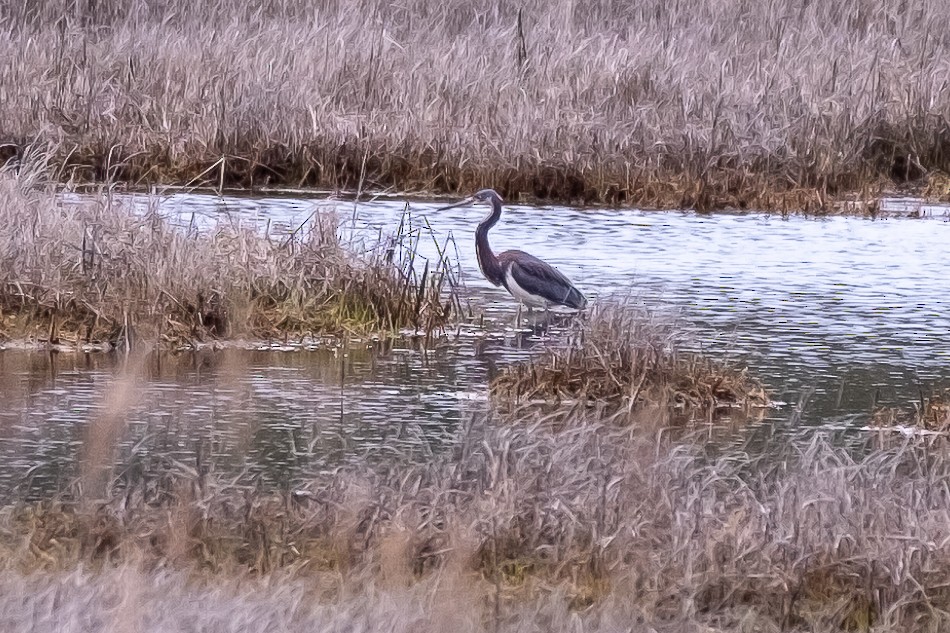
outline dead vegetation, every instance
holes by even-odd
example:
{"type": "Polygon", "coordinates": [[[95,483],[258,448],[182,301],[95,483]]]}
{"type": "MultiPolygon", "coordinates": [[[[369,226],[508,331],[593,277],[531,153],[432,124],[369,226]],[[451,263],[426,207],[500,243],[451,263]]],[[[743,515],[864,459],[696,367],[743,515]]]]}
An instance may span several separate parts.
{"type": "Polygon", "coordinates": [[[130,589],[129,607],[98,612],[100,627],[131,616],[162,620],[184,591],[210,596],[201,617],[222,617],[232,592],[253,591],[260,610],[247,616],[247,628],[293,613],[304,621],[363,622],[374,631],[385,617],[387,630],[440,630],[441,617],[464,623],[464,630],[515,630],[518,622],[532,630],[566,630],[579,618],[588,630],[610,630],[618,622],[640,622],[646,630],[876,631],[940,630],[950,623],[950,561],[943,545],[950,537],[946,447],[914,440],[850,453],[822,435],[757,461],[736,450],[705,457],[700,443],[684,444],[579,414],[555,432],[539,414],[522,412],[521,424],[474,421],[463,430],[454,454],[418,466],[402,463],[368,469],[362,463],[312,477],[288,493],[264,492],[255,482],[218,476],[208,464],[191,466],[158,460],[144,478],[114,480],[104,498],[84,498],[78,488],[56,501],[13,505],[0,511],[0,560],[5,584],[24,577],[29,597],[9,584],[0,594],[0,617],[13,626],[87,611],[119,577],[168,588],[168,594],[130,589]],[[380,600],[391,609],[369,607],[380,600]]]}
{"type": "Polygon", "coordinates": [[[442,325],[452,309],[453,291],[446,290],[448,263],[417,261],[413,240],[419,237],[398,233],[356,250],[342,240],[333,209],[317,209],[311,222],[288,236],[267,236],[256,228],[221,219],[210,232],[177,226],[159,214],[155,200],[148,201],[146,210],[136,210],[128,199],[120,200],[108,192],[76,200],[57,195],[50,189],[8,171],[0,173],[0,338],[21,338],[57,345],[101,344],[130,347],[139,339],[160,345],[178,345],[223,338],[288,338],[411,328],[428,332],[442,325]]]}
{"type": "Polygon", "coordinates": [[[938,35],[950,27],[950,7],[936,0],[908,3],[903,0],[788,3],[732,0],[618,2],[422,0],[405,1],[269,0],[265,3],[96,0],[44,0],[0,6],[0,112],[3,158],[14,158],[29,145],[53,150],[63,179],[247,186],[283,185],[466,192],[491,184],[505,196],[666,207],[832,210],[838,200],[854,195],[853,209],[866,207],[882,189],[915,185],[931,190],[927,174],[950,173],[947,120],[949,43],[938,35]]]}
{"type": "Polygon", "coordinates": [[[555,401],[577,401],[629,410],[645,407],[669,407],[690,413],[709,413],[718,409],[764,407],[769,401],[764,387],[744,370],[697,354],[682,352],[674,330],[667,325],[660,324],[648,313],[623,300],[604,298],[570,325],[567,344],[557,340],[541,354],[524,362],[507,366],[492,383],[491,388],[496,399],[506,402],[555,401]]]}

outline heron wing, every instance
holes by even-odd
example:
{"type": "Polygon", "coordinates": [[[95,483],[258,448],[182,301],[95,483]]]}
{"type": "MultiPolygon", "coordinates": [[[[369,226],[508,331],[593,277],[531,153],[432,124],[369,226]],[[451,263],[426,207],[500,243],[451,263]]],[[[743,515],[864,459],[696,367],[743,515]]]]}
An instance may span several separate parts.
{"type": "Polygon", "coordinates": [[[550,302],[578,309],[583,308],[586,304],[586,300],[565,275],[549,264],[523,251],[505,251],[497,257],[504,270],[509,271],[513,279],[522,289],[531,294],[545,299],[550,302]]]}

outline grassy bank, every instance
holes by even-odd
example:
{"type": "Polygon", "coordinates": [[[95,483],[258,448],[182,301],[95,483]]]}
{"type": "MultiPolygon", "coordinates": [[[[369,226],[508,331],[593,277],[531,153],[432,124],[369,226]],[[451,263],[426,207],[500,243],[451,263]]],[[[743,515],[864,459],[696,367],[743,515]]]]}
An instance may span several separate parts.
{"type": "Polygon", "coordinates": [[[895,186],[919,186],[940,197],[950,166],[948,65],[950,43],[940,36],[950,25],[950,7],[938,1],[818,1],[797,5],[739,0],[543,2],[327,1],[275,0],[253,5],[232,0],[143,2],[46,0],[0,6],[0,142],[8,158],[29,144],[53,150],[63,179],[257,186],[271,184],[459,192],[492,185],[504,195],[665,207],[827,210],[848,193],[863,199],[895,186]]]}
{"type": "Polygon", "coordinates": [[[369,245],[344,243],[332,210],[315,211],[314,218],[292,235],[268,236],[256,227],[242,227],[238,221],[220,220],[213,229],[200,231],[173,225],[158,213],[157,200],[144,198],[146,209],[135,210],[130,199],[120,200],[107,193],[71,202],[25,176],[0,172],[0,337],[61,345],[102,344],[128,347],[140,341],[161,345],[229,338],[292,338],[410,328],[428,331],[442,324],[451,310],[452,291],[442,292],[447,272],[445,262],[416,262],[413,236],[398,234],[369,245]]]}
{"type": "Polygon", "coordinates": [[[358,464],[316,477],[288,495],[263,493],[255,484],[168,462],[142,480],[115,481],[104,499],[73,496],[63,502],[10,506],[0,511],[0,563],[3,567],[0,620],[18,626],[75,619],[75,630],[119,630],[133,621],[149,632],[195,617],[231,630],[260,629],[275,621],[294,631],[315,625],[372,630],[551,630],[636,631],[937,631],[950,624],[948,492],[944,440],[877,445],[857,459],[818,434],[811,442],[756,461],[738,450],[709,458],[697,444],[678,444],[643,429],[663,420],[641,420],[637,430],[577,414],[555,432],[538,415],[521,412],[519,425],[473,422],[463,433],[454,455],[422,465],[399,465],[374,470],[358,464]]]}

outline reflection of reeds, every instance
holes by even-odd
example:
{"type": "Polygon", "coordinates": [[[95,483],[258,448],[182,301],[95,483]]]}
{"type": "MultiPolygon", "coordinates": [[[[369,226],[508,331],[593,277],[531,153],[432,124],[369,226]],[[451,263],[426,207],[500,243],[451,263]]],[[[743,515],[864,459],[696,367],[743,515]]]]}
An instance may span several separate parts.
{"type": "Polygon", "coordinates": [[[176,343],[228,336],[272,337],[404,328],[430,331],[444,323],[455,299],[451,292],[445,305],[442,290],[450,270],[445,259],[421,262],[416,252],[418,232],[413,236],[401,229],[396,235],[356,247],[343,241],[333,213],[316,213],[312,221],[282,240],[226,221],[207,231],[193,231],[171,225],[153,208],[141,214],[106,194],[66,203],[40,187],[28,188],[10,172],[0,177],[0,334],[26,336],[53,342],[104,342],[131,347],[136,337],[176,343]]]}
{"type": "MultiPolygon", "coordinates": [[[[950,462],[933,458],[947,447],[905,442],[856,457],[819,436],[770,461],[728,451],[717,458],[705,457],[700,444],[681,443],[600,421],[578,413],[554,432],[537,413],[519,423],[472,425],[452,458],[419,465],[400,464],[374,471],[361,464],[317,476],[288,495],[263,492],[254,482],[230,481],[175,462],[113,489],[111,501],[98,505],[51,503],[15,506],[0,513],[0,564],[26,571],[47,570],[46,582],[54,586],[65,569],[103,569],[102,583],[123,572],[147,578],[161,570],[202,570],[209,590],[220,591],[250,573],[269,579],[264,588],[305,580],[308,587],[336,588],[315,601],[337,617],[381,594],[398,605],[410,595],[428,596],[415,617],[439,617],[438,596],[460,591],[474,598],[464,604],[472,620],[503,625],[538,603],[555,623],[575,612],[595,631],[600,617],[679,626],[714,626],[722,630],[865,630],[914,631],[925,621],[937,631],[950,624],[950,559],[947,554],[950,462]]],[[[82,586],[96,584],[81,574],[82,586]]]]}
{"type": "Polygon", "coordinates": [[[576,400],[605,403],[629,409],[647,405],[658,405],[705,412],[719,408],[738,406],[762,406],[769,403],[763,387],[743,370],[699,355],[680,352],[671,329],[653,322],[649,315],[629,305],[602,300],[572,323],[567,344],[553,344],[539,357],[507,367],[492,383],[492,389],[497,398],[516,401],[545,400],[576,400]]]}
{"type": "Polygon", "coordinates": [[[936,35],[950,20],[947,4],[818,0],[798,5],[730,0],[618,2],[614,0],[546,0],[268,1],[259,6],[232,0],[143,2],[42,0],[0,3],[0,82],[6,89],[0,104],[0,159],[33,141],[52,146],[65,178],[206,184],[356,186],[465,191],[492,184],[502,193],[668,206],[790,208],[827,208],[842,191],[874,192],[885,182],[914,180],[929,170],[950,171],[944,116],[950,97],[943,80],[950,44],[936,35]]]}

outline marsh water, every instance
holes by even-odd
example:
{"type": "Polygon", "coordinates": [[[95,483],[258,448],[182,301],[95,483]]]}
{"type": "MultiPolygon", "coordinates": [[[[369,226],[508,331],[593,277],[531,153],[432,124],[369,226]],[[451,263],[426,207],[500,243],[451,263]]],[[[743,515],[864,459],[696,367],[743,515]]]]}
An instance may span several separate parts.
{"type": "MultiPolygon", "coordinates": [[[[65,488],[76,474],[94,420],[118,442],[114,459],[127,470],[159,458],[193,465],[199,452],[221,472],[250,472],[276,484],[353,459],[426,459],[449,446],[463,420],[485,409],[488,380],[500,369],[558,341],[557,327],[539,335],[517,330],[515,301],[482,279],[474,257],[473,232],[484,211],[468,207],[436,212],[435,202],[380,199],[358,204],[297,197],[235,197],[175,193],[161,198],[157,211],[175,222],[204,230],[219,222],[238,222],[277,235],[306,224],[314,213],[335,212],[350,244],[368,243],[400,226],[418,239],[419,255],[435,259],[447,243],[456,260],[462,295],[475,318],[423,348],[412,336],[392,341],[359,341],[342,348],[300,346],[192,352],[154,356],[133,380],[123,357],[118,354],[0,350],[0,495],[31,496],[65,488]]],[[[755,433],[758,426],[807,432],[864,427],[875,404],[907,404],[950,382],[950,310],[946,301],[950,277],[950,222],[940,212],[886,219],[650,212],[511,205],[491,235],[495,249],[521,248],[555,264],[593,300],[624,293],[682,331],[688,347],[747,366],[766,383],[778,405],[742,433],[755,433]]]]}

